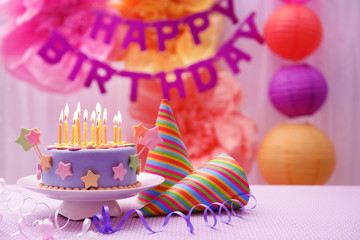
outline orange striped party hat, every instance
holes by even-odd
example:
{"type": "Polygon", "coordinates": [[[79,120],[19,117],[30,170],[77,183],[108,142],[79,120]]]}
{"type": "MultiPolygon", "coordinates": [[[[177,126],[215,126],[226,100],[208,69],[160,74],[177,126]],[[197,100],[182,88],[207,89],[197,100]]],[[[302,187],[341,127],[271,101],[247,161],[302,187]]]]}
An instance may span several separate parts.
{"type": "Polygon", "coordinates": [[[157,145],[153,151],[149,151],[148,157],[145,166],[144,172],[160,175],[166,179],[163,183],[152,189],[142,192],[138,196],[138,201],[141,203],[146,204],[150,202],[169,188],[181,180],[192,172],[193,172],[193,168],[189,160],[189,157],[185,146],[182,140],[181,135],[171,108],[165,98],[161,102],[157,118],[156,125],[158,128],[160,137],[165,141],[157,145]]]}

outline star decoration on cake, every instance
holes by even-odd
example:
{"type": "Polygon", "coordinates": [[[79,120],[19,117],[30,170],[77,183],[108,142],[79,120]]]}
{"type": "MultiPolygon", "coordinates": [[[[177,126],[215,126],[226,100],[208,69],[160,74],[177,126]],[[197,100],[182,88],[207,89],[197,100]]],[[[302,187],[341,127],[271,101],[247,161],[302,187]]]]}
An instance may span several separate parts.
{"type": "Polygon", "coordinates": [[[129,155],[129,162],[128,166],[130,167],[132,171],[136,171],[138,166],[139,166],[140,163],[138,158],[138,154],[134,154],[136,155],[129,155]]]}
{"type": "Polygon", "coordinates": [[[59,163],[59,168],[57,169],[55,173],[60,175],[62,179],[63,180],[64,180],[68,177],[73,175],[73,173],[71,169],[71,163],[68,163],[66,164],[62,162],[59,163]]]}
{"type": "Polygon", "coordinates": [[[133,126],[134,133],[134,137],[139,137],[144,138],[145,134],[149,131],[149,129],[144,127],[142,122],[136,126],[133,126]]]}
{"type": "Polygon", "coordinates": [[[41,165],[42,171],[48,171],[46,170],[52,167],[52,157],[48,155],[43,154],[41,158],[40,165],[41,165]]]}
{"type": "Polygon", "coordinates": [[[123,163],[119,163],[119,165],[112,168],[114,173],[113,178],[114,179],[118,178],[121,182],[122,180],[123,182],[124,176],[127,172],[128,171],[124,168],[123,163]]]}
{"type": "Polygon", "coordinates": [[[149,129],[149,131],[145,134],[144,138],[141,138],[139,142],[141,144],[147,147],[151,150],[153,151],[157,145],[163,142],[163,139],[159,136],[158,127],[157,125],[156,127],[149,129]]]}
{"type": "Polygon", "coordinates": [[[28,141],[31,146],[35,145],[36,144],[40,144],[41,142],[40,140],[41,132],[37,132],[33,129],[32,129],[29,134],[25,135],[25,137],[28,141]]]}
{"type": "Polygon", "coordinates": [[[31,145],[30,145],[28,140],[24,137],[30,133],[30,130],[25,128],[21,128],[20,132],[20,136],[17,138],[15,142],[22,146],[25,151],[29,151],[31,149],[31,145]]]}
{"type": "Polygon", "coordinates": [[[90,170],[88,170],[87,174],[85,176],[81,177],[81,179],[84,183],[85,184],[85,188],[88,188],[92,186],[94,187],[98,187],[98,183],[97,182],[100,177],[100,175],[95,174],[90,170]]]}

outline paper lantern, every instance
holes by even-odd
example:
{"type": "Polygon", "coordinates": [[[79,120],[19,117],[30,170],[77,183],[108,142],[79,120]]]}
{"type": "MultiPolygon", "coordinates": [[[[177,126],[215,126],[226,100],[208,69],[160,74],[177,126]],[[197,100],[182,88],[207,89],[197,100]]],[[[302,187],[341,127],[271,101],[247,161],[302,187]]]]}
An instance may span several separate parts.
{"type": "Polygon", "coordinates": [[[269,90],[269,98],[277,110],[289,117],[295,117],[305,115],[311,115],[317,111],[322,106],[326,99],[328,89],[326,81],[322,74],[316,69],[306,64],[295,66],[287,66],[283,67],[275,74],[270,83],[269,90]]]}
{"type": "Polygon", "coordinates": [[[265,40],[272,51],[284,58],[296,61],[303,58],[313,52],[318,46],[322,37],[322,29],[321,24],[316,14],[306,7],[295,4],[288,4],[276,10],[269,18],[265,26],[265,40]]]}
{"type": "Polygon", "coordinates": [[[282,123],[270,131],[265,137],[261,145],[258,158],[260,170],[266,181],[272,184],[299,184],[303,185],[318,184],[324,184],[330,177],[335,165],[335,155],[333,146],[326,134],[310,124],[282,123]]]}
{"type": "Polygon", "coordinates": [[[283,2],[288,3],[303,4],[307,3],[309,0],[282,0],[283,2]]]}

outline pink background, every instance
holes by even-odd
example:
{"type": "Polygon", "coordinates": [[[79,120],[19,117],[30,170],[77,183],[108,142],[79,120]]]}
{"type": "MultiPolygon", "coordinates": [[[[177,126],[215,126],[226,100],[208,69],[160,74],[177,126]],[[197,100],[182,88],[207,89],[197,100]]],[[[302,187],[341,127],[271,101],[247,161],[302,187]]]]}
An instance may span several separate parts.
{"type": "MultiPolygon", "coordinates": [[[[306,5],[318,15],[323,25],[324,36],[321,44],[314,54],[302,61],[310,64],[322,72],[329,84],[329,94],[324,106],[312,117],[293,120],[299,122],[308,121],[327,133],[334,144],[337,158],[335,171],[327,184],[360,184],[360,151],[358,145],[359,140],[360,105],[360,86],[358,82],[360,78],[360,50],[358,45],[360,38],[360,2],[355,0],[342,1],[338,0],[312,0],[306,5]]],[[[6,179],[8,183],[14,183],[20,177],[35,173],[38,159],[34,151],[26,153],[14,141],[18,137],[21,126],[32,128],[38,127],[43,132],[42,143],[43,148],[49,143],[55,143],[58,138],[58,120],[60,111],[67,102],[70,106],[71,117],[79,100],[83,109],[94,110],[98,100],[108,111],[110,117],[118,110],[121,110],[123,117],[123,137],[131,141],[131,126],[138,123],[127,116],[127,110],[129,102],[130,82],[119,78],[112,79],[106,86],[109,92],[105,95],[101,95],[95,83],[90,89],[84,89],[74,94],[68,95],[62,95],[40,91],[32,86],[16,80],[11,76],[0,66],[1,87],[0,96],[0,176],[6,179]]],[[[256,122],[259,128],[258,143],[267,132],[281,121],[290,121],[275,110],[268,99],[267,91],[270,78],[281,66],[293,63],[282,59],[270,51],[266,45],[260,46],[254,41],[243,40],[240,46],[253,57],[251,63],[241,62],[242,73],[237,76],[238,83],[242,86],[245,96],[245,100],[242,109],[250,115],[256,122]]],[[[236,1],[236,10],[238,18],[243,19],[252,11],[257,11],[256,22],[260,32],[263,33],[263,27],[266,20],[273,10],[284,4],[280,1],[242,0],[236,1]]],[[[248,175],[250,184],[260,184],[265,182],[258,170],[256,161],[248,175]]],[[[224,40],[233,33],[234,27],[227,21],[224,40]]]]}

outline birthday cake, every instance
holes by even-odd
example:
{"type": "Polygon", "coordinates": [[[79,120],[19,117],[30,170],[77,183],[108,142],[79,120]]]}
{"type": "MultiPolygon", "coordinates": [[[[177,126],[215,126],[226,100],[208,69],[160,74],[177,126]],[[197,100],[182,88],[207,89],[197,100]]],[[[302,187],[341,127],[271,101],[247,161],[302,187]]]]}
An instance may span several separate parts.
{"type": "Polygon", "coordinates": [[[83,128],[81,132],[80,113],[80,103],[75,111],[74,113],[73,122],[71,129],[71,141],[68,137],[68,125],[67,118],[69,109],[67,104],[65,107],[65,111],[61,111],[60,117],[59,134],[59,141],[53,145],[46,146],[45,152],[41,153],[39,147],[41,133],[36,129],[31,130],[23,128],[21,129],[20,136],[16,141],[27,151],[33,147],[37,154],[40,160],[37,169],[37,179],[42,180],[38,187],[43,188],[61,190],[99,190],[122,189],[140,187],[141,183],[137,181],[137,177],[140,173],[140,162],[138,157],[146,147],[152,149],[163,140],[159,136],[157,127],[150,129],[145,128],[141,123],[137,126],[133,127],[135,137],[139,137],[138,141],[144,145],[143,149],[138,153],[136,144],[126,142],[121,139],[121,114],[114,115],[114,130],[113,141],[108,141],[107,120],[107,112],[105,108],[102,120],[100,119],[101,113],[101,108],[98,103],[96,110],[97,118],[95,124],[95,110],[91,115],[91,140],[87,139],[88,128],[86,123],[88,114],[86,109],[84,112],[83,128]]]}

